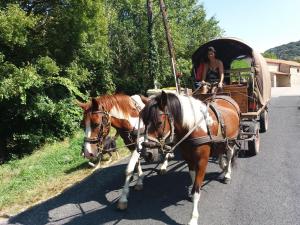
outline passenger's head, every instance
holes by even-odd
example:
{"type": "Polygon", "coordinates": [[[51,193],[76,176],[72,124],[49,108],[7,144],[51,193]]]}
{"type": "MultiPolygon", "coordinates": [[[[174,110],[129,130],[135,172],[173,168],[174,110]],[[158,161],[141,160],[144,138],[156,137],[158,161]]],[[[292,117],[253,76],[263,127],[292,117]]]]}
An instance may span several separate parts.
{"type": "Polygon", "coordinates": [[[208,59],[215,58],[216,52],[215,48],[211,46],[209,47],[208,47],[207,51],[207,55],[208,59]]]}

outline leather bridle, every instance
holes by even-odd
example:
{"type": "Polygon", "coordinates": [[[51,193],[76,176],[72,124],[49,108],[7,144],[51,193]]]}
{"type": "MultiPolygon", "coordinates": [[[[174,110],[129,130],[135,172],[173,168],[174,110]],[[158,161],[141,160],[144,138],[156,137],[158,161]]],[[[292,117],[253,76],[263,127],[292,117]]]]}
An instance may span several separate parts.
{"type": "Polygon", "coordinates": [[[170,131],[166,132],[164,132],[164,131],[166,127],[166,119],[164,120],[163,129],[163,133],[162,137],[152,137],[148,136],[148,127],[146,124],[145,128],[145,132],[144,141],[142,144],[143,147],[150,148],[159,148],[159,149],[163,155],[169,152],[172,148],[171,146],[174,144],[174,138],[175,134],[174,129],[174,119],[167,109],[166,112],[162,112],[158,115],[163,116],[164,114],[167,118],[169,122],[171,128],[170,131]]]}
{"type": "Polygon", "coordinates": [[[91,114],[102,114],[102,122],[96,126],[99,127],[99,132],[97,136],[92,138],[84,137],[84,141],[82,149],[82,153],[84,150],[84,145],[85,143],[96,144],[97,146],[97,154],[96,156],[97,158],[102,157],[103,150],[104,144],[104,140],[105,138],[109,133],[111,125],[111,119],[109,114],[107,111],[103,111],[97,110],[99,111],[92,111],[91,114]]]}

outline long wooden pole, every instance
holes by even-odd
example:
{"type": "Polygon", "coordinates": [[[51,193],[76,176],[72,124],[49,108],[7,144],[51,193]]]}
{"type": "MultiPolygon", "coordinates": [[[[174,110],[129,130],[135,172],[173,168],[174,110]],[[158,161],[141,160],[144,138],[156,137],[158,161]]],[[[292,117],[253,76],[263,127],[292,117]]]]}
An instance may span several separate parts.
{"type": "Polygon", "coordinates": [[[164,26],[166,34],[167,44],[168,42],[168,47],[170,58],[171,67],[173,75],[174,75],[176,87],[177,92],[180,93],[180,88],[179,79],[177,75],[176,66],[176,61],[175,54],[172,42],[171,33],[170,35],[170,30],[168,22],[166,8],[163,0],[159,0],[160,4],[160,9],[162,14],[164,26]]]}

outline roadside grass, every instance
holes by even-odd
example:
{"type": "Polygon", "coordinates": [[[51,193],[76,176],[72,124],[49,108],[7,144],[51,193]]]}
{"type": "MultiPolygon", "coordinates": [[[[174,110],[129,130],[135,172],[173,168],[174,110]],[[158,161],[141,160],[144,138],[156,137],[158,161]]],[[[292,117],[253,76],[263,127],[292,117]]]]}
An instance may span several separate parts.
{"type": "MultiPolygon", "coordinates": [[[[0,166],[0,216],[4,217],[14,215],[23,210],[39,202],[54,196],[60,193],[66,188],[80,181],[93,172],[93,168],[88,165],[88,161],[81,156],[81,148],[83,141],[83,136],[82,132],[78,132],[73,137],[69,138],[64,141],[51,144],[47,144],[30,155],[18,160],[12,160],[0,166]]],[[[129,150],[126,148],[122,148],[118,150],[121,158],[129,154],[129,150]]],[[[117,141],[117,147],[124,146],[122,139],[118,138],[117,141]]],[[[105,161],[101,163],[101,165],[105,164],[105,161]]],[[[115,155],[114,156],[113,161],[115,161],[115,155]]]]}

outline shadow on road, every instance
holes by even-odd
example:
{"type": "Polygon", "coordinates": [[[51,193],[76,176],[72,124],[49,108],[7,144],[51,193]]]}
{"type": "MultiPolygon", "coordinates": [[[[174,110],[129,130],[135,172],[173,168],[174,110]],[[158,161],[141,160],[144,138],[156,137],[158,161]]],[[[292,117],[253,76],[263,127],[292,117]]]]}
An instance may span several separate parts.
{"type": "MultiPolygon", "coordinates": [[[[14,217],[10,218],[9,224],[39,225],[50,224],[68,224],[72,225],[81,224],[118,224],[122,220],[132,221],[136,220],[151,219],[167,224],[179,224],[168,216],[164,210],[170,206],[176,206],[182,204],[183,201],[188,199],[188,187],[190,184],[190,178],[184,161],[170,161],[170,169],[166,175],[156,175],[155,169],[155,165],[147,166],[143,166],[146,176],[144,182],[144,190],[140,191],[135,191],[132,186],[130,191],[128,210],[124,211],[120,211],[116,209],[117,200],[120,194],[120,189],[123,185],[124,179],[125,164],[112,166],[96,172],[88,177],[80,183],[66,190],[60,195],[35,206],[28,210],[14,217]]],[[[218,180],[220,173],[207,173],[205,179],[206,184],[212,180],[218,180]]]]}

